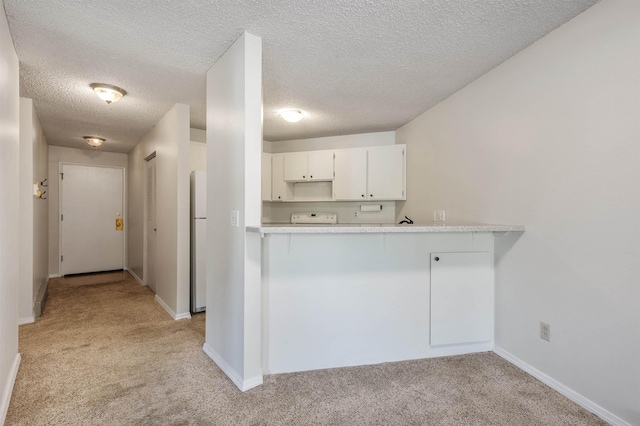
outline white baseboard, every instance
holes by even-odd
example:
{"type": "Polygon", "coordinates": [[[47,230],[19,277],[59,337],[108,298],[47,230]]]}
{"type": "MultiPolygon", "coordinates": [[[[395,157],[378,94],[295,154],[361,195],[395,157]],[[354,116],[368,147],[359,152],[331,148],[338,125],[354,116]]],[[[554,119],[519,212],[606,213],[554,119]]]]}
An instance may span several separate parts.
{"type": "Polygon", "coordinates": [[[493,351],[498,355],[536,378],[558,392],[599,417],[614,426],[630,426],[632,425],[588,399],[554,379],[503,349],[496,346],[493,351]]]}
{"type": "Polygon", "coordinates": [[[0,400],[0,425],[4,424],[8,410],[13,389],[17,375],[21,359],[19,352],[15,357],[10,371],[2,393],[2,397],[0,400]]]}
{"type": "Polygon", "coordinates": [[[59,274],[50,274],[48,277],[49,279],[54,278],[58,278],[59,276],[59,274]]]}
{"type": "Polygon", "coordinates": [[[180,314],[176,314],[175,319],[175,320],[190,319],[191,319],[191,314],[189,313],[184,313],[180,314]]]}
{"type": "Polygon", "coordinates": [[[263,377],[260,376],[244,380],[237,373],[215,350],[205,343],[203,346],[203,350],[218,366],[240,390],[244,392],[258,386],[263,384],[263,377]]]}
{"type": "Polygon", "coordinates": [[[146,285],[143,281],[143,280],[138,277],[131,269],[128,268],[126,269],[129,274],[142,286],[146,286],[146,285]]]}
{"type": "Polygon", "coordinates": [[[156,293],[155,297],[156,303],[157,301],[174,320],[188,319],[192,318],[191,317],[190,313],[185,313],[177,314],[159,297],[156,293]]]}
{"type": "Polygon", "coordinates": [[[33,315],[29,317],[21,318],[18,320],[18,324],[19,326],[21,325],[30,324],[35,322],[35,318],[33,315]]]}

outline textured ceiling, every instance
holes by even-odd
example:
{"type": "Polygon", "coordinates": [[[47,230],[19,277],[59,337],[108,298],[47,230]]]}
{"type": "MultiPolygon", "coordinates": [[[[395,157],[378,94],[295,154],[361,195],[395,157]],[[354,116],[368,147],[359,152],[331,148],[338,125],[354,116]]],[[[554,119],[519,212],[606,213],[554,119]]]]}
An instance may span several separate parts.
{"type": "Polygon", "coordinates": [[[263,38],[264,138],[271,141],[367,132],[394,130],[594,4],[597,0],[322,0],[262,0],[110,0],[3,0],[21,67],[21,96],[33,98],[50,145],[88,148],[81,136],[94,135],[109,139],[100,150],[127,153],[176,102],[191,105],[191,127],[205,129],[205,74],[212,64],[245,30],[263,38]],[[88,85],[93,82],[102,82],[123,87],[129,94],[118,103],[109,105],[98,99],[88,85]],[[297,124],[286,123],[277,116],[277,110],[289,107],[301,108],[310,115],[297,124]]]}

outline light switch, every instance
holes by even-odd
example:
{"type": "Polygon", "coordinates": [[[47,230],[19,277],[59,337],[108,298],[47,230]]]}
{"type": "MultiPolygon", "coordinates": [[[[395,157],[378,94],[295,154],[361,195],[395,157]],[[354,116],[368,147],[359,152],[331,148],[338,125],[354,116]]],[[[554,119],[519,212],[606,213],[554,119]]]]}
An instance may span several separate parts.
{"type": "Polygon", "coordinates": [[[231,213],[231,226],[234,227],[239,227],[239,211],[237,210],[232,210],[231,213]]]}

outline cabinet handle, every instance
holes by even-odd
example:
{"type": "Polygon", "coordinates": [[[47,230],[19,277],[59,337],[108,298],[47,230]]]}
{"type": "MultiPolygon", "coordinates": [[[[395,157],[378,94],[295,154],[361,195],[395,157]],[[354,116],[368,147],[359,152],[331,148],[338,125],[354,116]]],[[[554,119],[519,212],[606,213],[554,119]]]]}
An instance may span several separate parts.
{"type": "Polygon", "coordinates": [[[362,195],[363,199],[365,196],[363,193],[362,195]]]}
{"type": "Polygon", "coordinates": [[[312,174],[310,177],[311,178],[313,178],[312,174]]]}
{"type": "Polygon", "coordinates": [[[281,199],[281,196],[278,196],[278,199],[281,199]]]}
{"type": "Polygon", "coordinates": [[[305,174],[304,176],[303,174],[303,178],[306,178],[305,174]]]}
{"type": "Polygon", "coordinates": [[[370,194],[370,198],[373,198],[373,194],[370,194]]]}
{"type": "Polygon", "coordinates": [[[434,259],[435,261],[439,261],[440,259],[440,258],[436,256],[434,259]]]}

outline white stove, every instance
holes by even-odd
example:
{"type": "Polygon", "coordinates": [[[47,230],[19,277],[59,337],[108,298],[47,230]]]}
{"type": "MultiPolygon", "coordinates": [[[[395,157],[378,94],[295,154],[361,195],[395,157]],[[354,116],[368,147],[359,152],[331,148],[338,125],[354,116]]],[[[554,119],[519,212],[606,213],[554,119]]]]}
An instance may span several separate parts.
{"type": "Polygon", "coordinates": [[[337,213],[293,213],[291,217],[291,224],[337,224],[337,213]]]}

